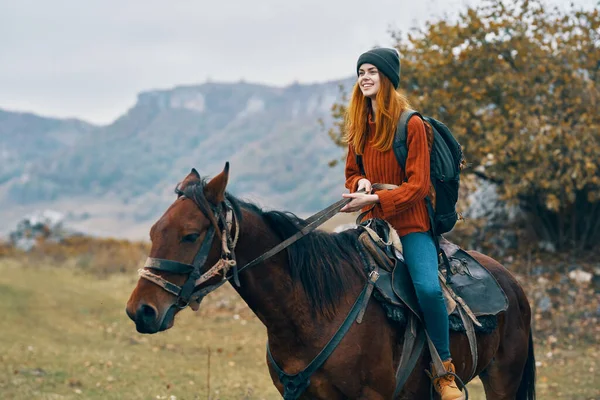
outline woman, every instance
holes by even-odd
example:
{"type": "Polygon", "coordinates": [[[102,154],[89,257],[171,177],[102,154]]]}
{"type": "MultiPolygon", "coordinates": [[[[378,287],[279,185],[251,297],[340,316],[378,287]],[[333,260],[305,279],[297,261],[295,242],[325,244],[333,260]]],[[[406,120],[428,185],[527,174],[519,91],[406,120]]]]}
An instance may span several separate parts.
{"type": "MultiPolygon", "coordinates": [[[[447,371],[455,372],[449,349],[449,333],[448,318],[440,284],[438,278],[438,259],[435,245],[430,230],[430,223],[425,199],[432,189],[430,181],[430,152],[433,136],[431,128],[415,115],[408,121],[407,138],[408,152],[405,171],[399,165],[392,149],[392,145],[398,121],[403,111],[409,108],[408,100],[397,92],[400,78],[400,62],[398,53],[395,49],[377,48],[362,54],[358,59],[357,68],[358,79],[353,91],[346,117],[346,137],[348,148],[345,172],[346,186],[351,192],[342,196],[353,199],[340,211],[353,212],[374,207],[367,216],[386,220],[395,228],[401,239],[405,260],[414,284],[419,302],[424,314],[426,327],[447,371]],[[396,189],[371,192],[374,182],[399,185],[396,189]],[[356,154],[362,155],[364,176],[356,163],[356,154]],[[367,193],[355,193],[363,189],[367,193]]],[[[455,383],[452,375],[434,378],[434,386],[443,400],[464,399],[463,395],[455,383]]],[[[441,375],[440,371],[435,371],[437,375],[441,375]]]]}

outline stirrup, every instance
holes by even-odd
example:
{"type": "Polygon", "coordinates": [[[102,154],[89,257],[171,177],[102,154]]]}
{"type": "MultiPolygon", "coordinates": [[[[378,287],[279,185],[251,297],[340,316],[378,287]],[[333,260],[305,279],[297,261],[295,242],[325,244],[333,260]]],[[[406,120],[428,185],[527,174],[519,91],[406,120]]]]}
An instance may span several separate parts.
{"type": "Polygon", "coordinates": [[[460,390],[464,392],[465,396],[465,400],[468,400],[469,396],[466,386],[457,374],[449,371],[445,371],[445,372],[436,376],[432,375],[429,370],[425,369],[425,373],[427,374],[431,381],[430,388],[430,400],[434,400],[434,379],[442,378],[450,375],[454,377],[455,381],[459,383],[457,386],[460,390]]]}
{"type": "MultiPolygon", "coordinates": [[[[430,372],[426,368],[425,373],[429,376],[431,380],[430,393],[430,399],[433,400],[434,385],[433,381],[435,379],[450,375],[454,376],[455,382],[459,382],[460,384],[459,390],[464,391],[465,395],[465,400],[468,400],[468,391],[465,384],[463,382],[455,373],[449,371],[445,368],[437,350],[430,337],[426,330],[425,331],[427,340],[433,365],[437,365],[442,367],[441,370],[445,372],[439,375],[434,378],[430,372]]],[[[434,366],[431,366],[433,372],[434,366]]],[[[435,368],[439,370],[440,368],[435,368]]]]}

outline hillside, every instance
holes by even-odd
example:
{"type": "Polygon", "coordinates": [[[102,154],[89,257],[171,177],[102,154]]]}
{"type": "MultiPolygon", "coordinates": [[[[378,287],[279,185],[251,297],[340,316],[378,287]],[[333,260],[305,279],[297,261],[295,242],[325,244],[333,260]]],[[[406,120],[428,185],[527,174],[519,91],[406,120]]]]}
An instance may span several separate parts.
{"type": "Polygon", "coordinates": [[[74,147],[76,143],[83,139],[97,128],[90,124],[76,119],[62,120],[38,116],[34,114],[4,111],[0,109],[0,185],[12,179],[26,180],[30,168],[34,165],[43,165],[43,160],[50,160],[59,156],[61,152],[74,147]]]}
{"type": "MultiPolygon", "coordinates": [[[[45,119],[29,114],[21,114],[22,123],[0,128],[3,157],[8,161],[0,170],[0,216],[5,221],[4,232],[25,213],[41,208],[50,208],[65,212],[68,221],[81,229],[92,233],[134,237],[140,237],[173,199],[172,188],[193,167],[209,177],[219,172],[227,160],[231,163],[230,192],[269,207],[286,209],[301,214],[310,213],[338,199],[343,189],[343,168],[329,168],[327,162],[342,155],[317,121],[321,118],[328,120],[331,104],[339,98],[339,84],[351,85],[351,80],[311,85],[297,84],[282,88],[245,83],[228,84],[213,83],[140,93],[135,105],[110,125],[95,128],[83,122],[45,119]]],[[[13,118],[15,113],[3,112],[0,122],[13,118]]]]}

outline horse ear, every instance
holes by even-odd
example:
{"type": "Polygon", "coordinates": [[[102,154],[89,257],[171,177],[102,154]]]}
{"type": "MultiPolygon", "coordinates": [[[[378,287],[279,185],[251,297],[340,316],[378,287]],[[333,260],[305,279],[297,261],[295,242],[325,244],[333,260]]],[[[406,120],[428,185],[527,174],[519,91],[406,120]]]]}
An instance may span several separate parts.
{"type": "Polygon", "coordinates": [[[223,171],[213,178],[206,184],[205,189],[205,196],[211,203],[215,204],[219,204],[225,200],[225,192],[228,181],[229,173],[229,162],[226,162],[225,166],[223,171]]]}
{"type": "Polygon", "coordinates": [[[197,170],[194,168],[192,168],[190,172],[184,179],[182,182],[183,183],[187,183],[196,182],[201,180],[201,177],[197,170]]]}

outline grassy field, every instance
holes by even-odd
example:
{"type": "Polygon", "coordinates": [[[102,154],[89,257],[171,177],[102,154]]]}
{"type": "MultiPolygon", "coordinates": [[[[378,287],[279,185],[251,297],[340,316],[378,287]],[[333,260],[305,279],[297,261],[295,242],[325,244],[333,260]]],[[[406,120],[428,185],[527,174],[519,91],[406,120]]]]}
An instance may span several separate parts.
{"type": "MultiPolygon", "coordinates": [[[[105,279],[94,277],[73,267],[22,266],[20,262],[0,259],[0,311],[2,318],[0,329],[0,399],[269,399],[279,399],[268,374],[265,362],[265,329],[228,285],[208,297],[198,313],[186,310],[180,314],[173,329],[156,335],[139,335],[124,311],[125,303],[137,280],[135,274],[117,274],[105,279]]],[[[546,349],[538,349],[540,399],[599,399],[598,350],[579,348],[549,355],[546,349]]],[[[484,399],[481,388],[476,382],[469,385],[472,400],[484,399]]]]}

